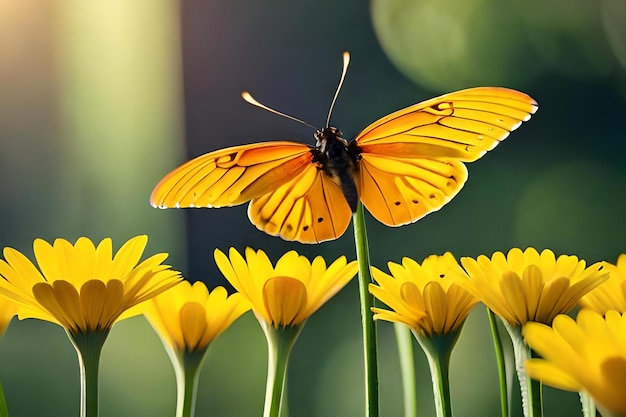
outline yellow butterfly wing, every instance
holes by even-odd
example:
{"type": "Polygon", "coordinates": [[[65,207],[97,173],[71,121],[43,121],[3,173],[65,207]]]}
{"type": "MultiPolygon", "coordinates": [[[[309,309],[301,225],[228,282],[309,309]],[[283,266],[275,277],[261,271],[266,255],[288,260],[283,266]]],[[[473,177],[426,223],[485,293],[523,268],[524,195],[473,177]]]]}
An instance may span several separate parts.
{"type": "Polygon", "coordinates": [[[411,223],[440,208],[459,192],[467,179],[467,170],[464,164],[457,160],[422,159],[397,158],[377,155],[363,154],[360,166],[360,180],[361,200],[365,206],[376,219],[388,226],[398,226],[411,223]]]}
{"type": "Polygon", "coordinates": [[[537,103],[526,94],[510,89],[494,87],[478,87],[451,93],[417,104],[391,114],[373,123],[362,131],[354,140],[360,154],[358,185],[361,201],[375,218],[388,226],[398,226],[414,222],[429,213],[438,210],[459,192],[467,179],[467,172],[463,162],[475,161],[492,149],[531,116],[537,109],[537,103]]]}
{"type": "Polygon", "coordinates": [[[271,192],[303,171],[312,164],[313,156],[308,145],[292,142],[266,142],[256,144],[237,146],[211,152],[200,156],[185,163],[168,174],[157,184],[150,198],[152,206],[162,208],[218,207],[239,205],[252,199],[271,192]]]}
{"type": "Polygon", "coordinates": [[[278,235],[282,238],[290,241],[294,240],[304,243],[317,243],[338,238],[344,233],[350,223],[352,212],[340,187],[316,164],[310,164],[296,176],[273,191],[252,200],[248,209],[248,215],[252,223],[265,232],[274,236],[278,235]]]}
{"type": "Polygon", "coordinates": [[[337,238],[345,232],[351,219],[351,210],[339,186],[315,163],[309,145],[292,142],[267,142],[228,148],[208,153],[191,160],[172,171],[157,184],[150,198],[152,206],[162,208],[190,208],[234,206],[250,201],[248,212],[251,222],[259,229],[271,235],[278,235],[287,240],[295,240],[305,243],[316,243],[337,238]]]}

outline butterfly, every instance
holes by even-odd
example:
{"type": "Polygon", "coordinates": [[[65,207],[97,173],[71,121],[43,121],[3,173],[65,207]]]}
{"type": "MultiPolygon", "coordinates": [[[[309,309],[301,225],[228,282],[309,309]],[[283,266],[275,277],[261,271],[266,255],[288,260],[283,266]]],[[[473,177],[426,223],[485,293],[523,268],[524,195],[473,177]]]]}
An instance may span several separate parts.
{"type": "MultiPolygon", "coordinates": [[[[376,220],[388,226],[399,226],[412,223],[443,206],[460,191],[468,177],[465,163],[475,161],[495,147],[537,110],[537,104],[530,96],[515,90],[497,87],[477,87],[449,93],[408,107],[377,120],[348,142],[340,130],[329,125],[330,115],[348,67],[349,55],[346,51],[341,80],[329,112],[326,127],[315,131],[315,146],[287,141],[272,141],[232,147],[207,153],[185,163],[168,174],[157,184],[150,198],[152,206],[160,208],[222,207],[239,205],[249,201],[248,218],[258,229],[289,241],[317,243],[338,238],[345,232],[360,200],[376,220]]],[[[295,120],[306,123],[262,105],[245,92],[243,96],[250,103],[295,120]]]]}

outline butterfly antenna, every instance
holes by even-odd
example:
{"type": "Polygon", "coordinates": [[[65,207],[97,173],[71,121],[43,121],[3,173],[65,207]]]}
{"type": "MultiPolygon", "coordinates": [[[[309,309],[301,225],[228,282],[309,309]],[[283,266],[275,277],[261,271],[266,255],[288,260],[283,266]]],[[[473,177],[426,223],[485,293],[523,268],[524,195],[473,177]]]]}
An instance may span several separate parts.
{"type": "Polygon", "coordinates": [[[336,101],[343,84],[347,71],[350,60],[350,55],[348,51],[343,52],[343,68],[341,78],[330,106],[326,122],[326,127],[329,127],[331,115],[336,101]]]}
{"type": "Polygon", "coordinates": [[[244,90],[241,95],[244,100],[248,103],[270,112],[289,119],[298,122],[307,126],[313,129],[313,130],[317,130],[317,128],[310,124],[304,121],[284,113],[278,111],[262,104],[252,97],[250,93],[244,90]]]}

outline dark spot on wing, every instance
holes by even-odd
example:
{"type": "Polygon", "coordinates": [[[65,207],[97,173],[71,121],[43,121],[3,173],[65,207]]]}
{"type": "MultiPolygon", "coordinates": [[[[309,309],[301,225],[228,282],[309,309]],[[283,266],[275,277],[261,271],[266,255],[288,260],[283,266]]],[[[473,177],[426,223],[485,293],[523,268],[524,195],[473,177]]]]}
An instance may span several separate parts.
{"type": "Polygon", "coordinates": [[[401,202],[400,201],[396,201],[394,204],[394,205],[399,206],[401,205],[401,202]]]}
{"type": "Polygon", "coordinates": [[[319,217],[317,220],[318,223],[320,223],[324,221],[324,218],[323,217],[319,217]]]}
{"type": "Polygon", "coordinates": [[[305,226],[303,226],[303,231],[306,232],[309,228],[309,226],[307,225],[305,226]]]}

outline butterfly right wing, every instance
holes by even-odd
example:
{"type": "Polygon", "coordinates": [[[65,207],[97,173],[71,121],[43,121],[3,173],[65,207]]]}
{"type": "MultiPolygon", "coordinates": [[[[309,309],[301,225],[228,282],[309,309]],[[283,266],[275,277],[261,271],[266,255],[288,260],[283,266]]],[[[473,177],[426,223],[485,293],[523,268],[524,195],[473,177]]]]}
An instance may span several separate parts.
{"type": "Polygon", "coordinates": [[[414,222],[428,214],[439,209],[454,197],[461,190],[468,177],[466,166],[461,162],[453,159],[402,158],[382,156],[373,154],[363,154],[360,163],[360,180],[361,200],[370,213],[378,220],[387,226],[400,226],[414,222]]]}
{"type": "Polygon", "coordinates": [[[162,208],[219,207],[239,205],[265,194],[269,194],[313,165],[313,156],[308,145],[294,142],[278,141],[232,147],[208,153],[191,160],[172,171],[159,182],[153,191],[150,200],[152,206],[162,208]]]}
{"type": "Polygon", "coordinates": [[[364,129],[355,140],[363,153],[371,153],[385,156],[438,159],[445,158],[469,162],[477,160],[505,139],[537,110],[537,102],[526,94],[515,90],[498,87],[477,87],[449,93],[402,109],[378,120],[364,129]]]}
{"type": "Polygon", "coordinates": [[[248,209],[248,215],[252,223],[265,232],[271,235],[278,236],[289,241],[298,241],[302,243],[317,243],[338,238],[344,233],[350,223],[352,211],[340,187],[316,164],[309,164],[303,171],[271,192],[260,196],[252,200],[248,209]]]}
{"type": "Polygon", "coordinates": [[[478,87],[450,93],[400,110],[380,119],[364,129],[350,145],[352,153],[359,156],[359,189],[362,202],[374,217],[386,225],[397,226],[411,223],[440,208],[458,193],[467,179],[467,170],[463,163],[475,161],[496,146],[525,121],[537,110],[537,104],[530,96],[518,91],[496,87],[478,87]]]}

